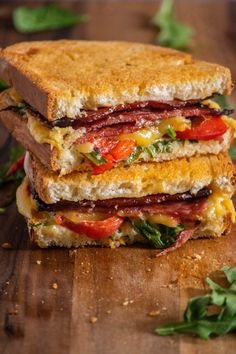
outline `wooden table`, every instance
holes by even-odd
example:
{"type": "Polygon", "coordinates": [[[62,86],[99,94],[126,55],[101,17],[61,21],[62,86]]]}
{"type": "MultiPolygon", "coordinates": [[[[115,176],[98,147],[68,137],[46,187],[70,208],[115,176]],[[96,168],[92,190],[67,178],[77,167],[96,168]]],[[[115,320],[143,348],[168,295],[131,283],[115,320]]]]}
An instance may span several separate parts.
{"type": "MultiPolygon", "coordinates": [[[[92,248],[73,250],[54,249],[42,250],[30,246],[24,221],[12,204],[4,215],[0,215],[0,243],[9,242],[13,245],[13,250],[0,249],[0,353],[8,354],[17,353],[26,353],[59,354],[63,353],[98,354],[134,354],[179,353],[183,354],[210,353],[221,353],[234,354],[236,350],[236,338],[230,335],[207,342],[186,336],[163,338],[155,336],[153,332],[156,325],[180,318],[188,297],[205,289],[204,279],[207,274],[217,279],[218,275],[217,270],[225,264],[235,265],[234,231],[230,237],[214,240],[203,240],[191,241],[181,249],[160,259],[154,259],[155,250],[139,248],[102,249],[92,248]],[[149,314],[153,311],[160,314],[152,318],[149,314]]],[[[46,39],[71,38],[104,40],[113,39],[147,42],[153,42],[154,30],[147,23],[157,8],[157,3],[153,1],[103,1],[65,2],[66,6],[73,8],[77,11],[89,14],[91,20],[86,24],[68,29],[31,35],[18,34],[11,26],[10,14],[15,3],[1,0],[0,9],[0,36],[0,45],[4,46],[18,41],[46,39]]],[[[195,29],[195,43],[191,51],[199,57],[224,64],[230,67],[235,79],[236,75],[235,59],[236,55],[235,34],[236,3],[225,1],[186,0],[177,2],[178,16],[195,29]]],[[[1,147],[6,136],[3,126],[0,130],[1,147]]],[[[1,150],[0,162],[7,158],[1,150]]],[[[235,92],[232,101],[236,102],[235,92]]]]}

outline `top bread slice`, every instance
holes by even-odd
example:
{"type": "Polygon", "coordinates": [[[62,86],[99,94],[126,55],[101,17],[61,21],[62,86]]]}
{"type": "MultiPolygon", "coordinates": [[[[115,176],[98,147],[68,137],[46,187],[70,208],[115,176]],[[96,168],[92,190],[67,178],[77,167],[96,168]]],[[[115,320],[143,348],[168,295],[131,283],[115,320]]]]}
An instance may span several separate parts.
{"type": "Polygon", "coordinates": [[[25,42],[15,44],[4,49],[0,50],[0,77],[17,90],[26,102],[30,104],[49,120],[79,116],[82,109],[92,109],[145,100],[167,101],[176,99],[185,100],[195,99],[199,100],[217,93],[226,95],[230,94],[232,86],[230,70],[219,65],[193,59],[191,55],[170,49],[144,44],[124,42],[107,42],[64,40],[54,41],[25,42]]]}

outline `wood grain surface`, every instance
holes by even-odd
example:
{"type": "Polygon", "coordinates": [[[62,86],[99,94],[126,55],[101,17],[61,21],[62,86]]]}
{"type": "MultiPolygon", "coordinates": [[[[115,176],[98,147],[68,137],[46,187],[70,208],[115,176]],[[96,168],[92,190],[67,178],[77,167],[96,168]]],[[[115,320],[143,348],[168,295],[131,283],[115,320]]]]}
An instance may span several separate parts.
{"type": "MultiPolygon", "coordinates": [[[[224,265],[235,265],[235,228],[229,237],[215,240],[203,240],[191,241],[176,252],[159,259],[154,258],[156,251],[138,247],[114,249],[91,248],[75,250],[57,249],[41,250],[30,245],[24,220],[17,212],[14,202],[4,215],[0,215],[0,245],[6,242],[12,244],[12,249],[0,249],[0,354],[25,353],[58,354],[65,353],[76,354],[154,354],[159,353],[194,354],[201,353],[216,354],[221,353],[234,354],[236,350],[236,336],[230,335],[207,342],[187,336],[163,338],[154,336],[154,327],[167,321],[180,319],[188,297],[206,290],[204,280],[207,274],[216,279],[220,274],[216,271],[224,265]]],[[[0,46],[5,46],[18,41],[66,38],[91,39],[103,40],[114,39],[152,43],[156,32],[148,25],[150,17],[154,14],[158,6],[158,1],[71,1],[59,2],[70,8],[89,15],[90,19],[88,23],[67,29],[31,35],[18,34],[12,27],[11,18],[12,9],[22,1],[6,1],[0,0],[0,46]]],[[[198,57],[224,64],[230,67],[235,79],[236,73],[235,59],[236,55],[236,5],[235,1],[211,0],[176,1],[176,9],[179,17],[195,29],[195,41],[190,51],[198,57]]],[[[7,151],[12,143],[8,138],[4,128],[0,126],[0,162],[7,160],[7,151]]],[[[31,0],[26,4],[40,4],[41,2],[31,0]]],[[[236,92],[232,96],[232,103],[236,103],[236,92]]]]}

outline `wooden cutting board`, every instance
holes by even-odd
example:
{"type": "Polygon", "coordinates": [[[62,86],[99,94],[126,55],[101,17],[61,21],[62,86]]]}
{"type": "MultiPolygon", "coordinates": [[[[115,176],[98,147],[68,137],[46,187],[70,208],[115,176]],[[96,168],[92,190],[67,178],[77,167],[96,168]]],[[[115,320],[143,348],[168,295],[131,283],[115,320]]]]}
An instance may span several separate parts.
{"type": "MultiPolygon", "coordinates": [[[[207,342],[187,336],[161,338],[154,335],[154,327],[167,322],[180,319],[189,297],[206,290],[204,279],[208,274],[217,280],[219,276],[218,270],[224,265],[236,265],[234,240],[236,229],[233,229],[230,236],[215,240],[204,240],[190,241],[178,251],[161,258],[155,258],[156,251],[139,247],[112,249],[89,248],[76,250],[56,249],[42,250],[31,246],[28,239],[25,223],[13,204],[7,210],[6,214],[0,216],[0,246],[6,242],[12,245],[11,249],[0,248],[0,354],[25,353],[59,354],[63,353],[80,354],[153,354],[160,353],[173,354],[221,353],[236,354],[236,337],[230,335],[207,342]]],[[[66,6],[90,15],[90,20],[87,24],[63,30],[32,35],[17,34],[11,27],[10,14],[15,2],[1,0],[0,13],[5,16],[0,25],[0,46],[5,46],[16,41],[53,38],[116,39],[153,42],[154,32],[147,24],[149,19],[155,12],[158,3],[151,1],[107,1],[65,2],[66,6]]],[[[192,52],[200,57],[230,66],[235,77],[235,58],[236,50],[234,38],[235,32],[235,3],[224,1],[190,1],[177,1],[178,16],[194,27],[196,35],[192,52]]],[[[3,143],[6,135],[3,128],[0,128],[0,149],[3,143]]],[[[0,162],[7,158],[0,150],[0,162]]]]}

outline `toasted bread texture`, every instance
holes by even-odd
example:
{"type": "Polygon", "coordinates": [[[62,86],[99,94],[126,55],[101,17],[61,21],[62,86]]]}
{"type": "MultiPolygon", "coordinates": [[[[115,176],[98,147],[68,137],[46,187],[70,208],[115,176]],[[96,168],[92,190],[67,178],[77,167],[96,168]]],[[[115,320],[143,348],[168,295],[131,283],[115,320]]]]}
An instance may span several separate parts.
{"type": "MultiPolygon", "coordinates": [[[[61,176],[76,171],[83,172],[88,171],[92,171],[92,166],[77,150],[77,145],[73,144],[70,146],[63,146],[63,143],[58,142],[57,144],[58,148],[49,144],[37,142],[31,133],[27,125],[27,118],[24,118],[16,112],[10,111],[2,111],[0,114],[0,120],[2,121],[14,138],[36,157],[45,167],[53,172],[58,172],[61,176]]],[[[216,154],[216,155],[223,151],[227,151],[233,139],[234,133],[233,129],[229,128],[227,132],[223,135],[221,140],[216,140],[193,142],[187,140],[183,141],[172,141],[168,152],[159,152],[155,157],[151,157],[146,151],[142,152],[138,159],[133,163],[154,162],[158,162],[172,160],[179,158],[193,156],[197,155],[216,154]]],[[[118,162],[115,167],[119,167],[124,166],[124,162],[118,162]]]]}
{"type": "Polygon", "coordinates": [[[144,44],[124,42],[105,42],[66,40],[53,41],[26,42],[14,44],[0,51],[0,76],[20,93],[23,98],[42,114],[50,120],[58,119],[65,116],[73,118],[79,115],[82,109],[92,109],[103,106],[109,106],[143,100],[149,100],[166,101],[176,99],[184,100],[195,99],[202,99],[215,93],[224,94],[230,94],[232,86],[230,70],[219,65],[193,59],[191,55],[170,49],[144,44]]]}
{"type": "Polygon", "coordinates": [[[74,172],[68,175],[59,177],[57,173],[49,173],[47,169],[37,160],[31,155],[26,158],[26,170],[31,182],[41,199],[48,204],[63,200],[74,201],[85,200],[100,200],[121,197],[131,198],[144,196],[149,194],[166,193],[171,194],[182,193],[188,191],[195,193],[204,187],[212,184],[222,189],[228,190],[232,190],[231,182],[234,178],[234,167],[227,153],[222,153],[218,155],[213,155],[199,156],[158,163],[146,163],[117,168],[107,171],[100,175],[92,175],[86,172],[82,173],[74,172]]]}

